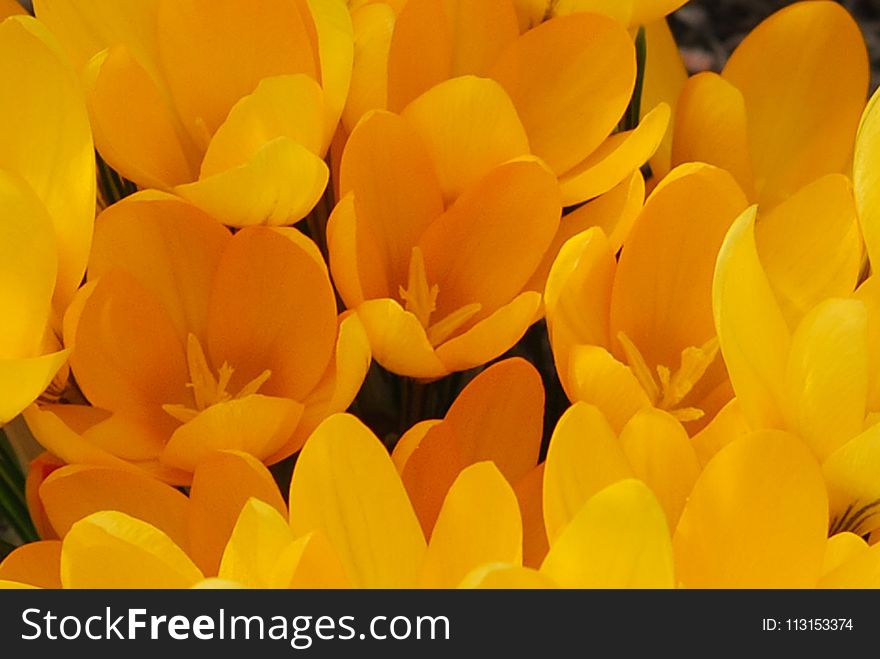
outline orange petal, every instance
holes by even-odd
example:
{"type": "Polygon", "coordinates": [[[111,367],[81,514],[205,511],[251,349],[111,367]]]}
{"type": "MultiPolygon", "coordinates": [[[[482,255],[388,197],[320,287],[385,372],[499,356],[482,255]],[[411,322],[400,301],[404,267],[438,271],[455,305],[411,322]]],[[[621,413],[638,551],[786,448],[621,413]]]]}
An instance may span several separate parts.
{"type": "Polygon", "coordinates": [[[163,531],[181,548],[187,547],[187,531],[188,499],[177,489],[144,475],[133,472],[102,467],[66,466],[53,472],[40,487],[39,494],[45,506],[48,517],[57,533],[63,538],[73,524],[93,513],[105,510],[116,510],[151,524],[163,531]]]}
{"type": "Polygon", "coordinates": [[[585,159],[611,134],[627,106],[635,81],[635,60],[633,42],[622,26],[614,20],[594,14],[581,13],[548,21],[525,33],[502,53],[488,75],[501,83],[513,100],[528,135],[532,152],[543,159],[557,175],[561,175],[585,159]],[[600,61],[609,65],[595,66],[600,61]]]}
{"type": "Polygon", "coordinates": [[[713,72],[702,72],[690,78],[684,86],[678,101],[671,155],[673,166],[688,162],[703,162],[717,166],[730,172],[750,199],[754,199],[755,195],[749,141],[748,122],[743,94],[731,83],[713,72]]]}
{"type": "Polygon", "coordinates": [[[723,72],[724,78],[734,84],[743,95],[748,119],[751,156],[759,200],[764,204],[774,204],[824,174],[843,171],[851,156],[860,114],[864,106],[869,77],[868,61],[864,42],[857,23],[842,6],[833,2],[799,3],[782,9],[753,30],[731,56],[723,72]]]}
{"type": "Polygon", "coordinates": [[[89,279],[94,280],[116,268],[123,269],[158,299],[171,318],[183,346],[189,333],[204,337],[207,323],[208,304],[215,274],[223,251],[232,236],[217,221],[195,207],[175,197],[152,191],[143,191],[126,198],[106,210],[98,217],[89,266],[89,279]]]}
{"type": "Polygon", "coordinates": [[[529,155],[529,142],[516,110],[504,89],[495,81],[474,76],[463,76],[441,82],[413,100],[402,112],[402,116],[414,127],[432,159],[446,203],[452,203],[462,192],[481,179],[492,169],[512,159],[529,155]]]}
{"type": "Polygon", "coordinates": [[[336,339],[336,311],[334,294],[325,267],[317,263],[306,249],[289,238],[267,228],[255,227],[242,230],[230,241],[221,259],[215,279],[208,320],[207,350],[216,369],[226,361],[234,370],[229,391],[237,391],[268,368],[272,375],[261,388],[261,393],[301,400],[317,385],[326,370],[332,356],[336,339]]]}
{"type": "Polygon", "coordinates": [[[385,271],[384,280],[389,289],[383,296],[382,275],[372,273],[376,268],[372,260],[366,261],[360,272],[362,288],[367,298],[397,295],[397,286],[406,284],[412,250],[427,226],[443,212],[443,202],[438,180],[429,157],[415,130],[402,118],[386,112],[375,112],[363,119],[349,137],[342,159],[340,175],[340,197],[354,191],[354,209],[357,220],[358,257],[362,259],[360,240],[375,241],[369,253],[379,252],[385,271]]]}
{"type": "Polygon", "coordinates": [[[286,514],[286,506],[277,485],[269,472],[258,460],[247,454],[236,452],[218,452],[199,465],[195,471],[190,492],[189,538],[190,554],[206,575],[213,575],[217,573],[224,548],[242,509],[247,500],[252,497],[269,504],[282,514],[286,514]]]}
{"type": "Polygon", "coordinates": [[[620,330],[638,347],[649,366],[663,365],[675,369],[680,362],[682,349],[692,346],[701,346],[715,335],[712,311],[712,281],[717,255],[730,225],[746,207],[746,200],[736,183],[728,173],[710,166],[697,166],[691,170],[681,170],[679,177],[673,172],[667,182],[653,192],[630,233],[620,257],[611,299],[611,334],[615,337],[620,330]]]}
{"type": "Polygon", "coordinates": [[[465,0],[448,0],[444,2],[429,0],[413,0],[407,3],[397,18],[388,56],[388,92],[389,108],[398,111],[414,99],[435,85],[449,78],[470,74],[484,75],[506,46],[518,37],[517,19],[511,3],[505,0],[486,0],[476,3],[465,0]]]}
{"type": "Polygon", "coordinates": [[[630,176],[650,159],[656,151],[665,135],[670,116],[669,105],[662,103],[644,115],[636,129],[614,134],[608,138],[583,161],[560,177],[563,206],[570,206],[594,198],[607,192],[630,176]]]}
{"type": "Polygon", "coordinates": [[[0,581],[12,581],[31,585],[36,587],[58,589],[62,588],[60,573],[61,542],[57,540],[46,540],[31,543],[20,546],[7,555],[0,564],[0,581]]]}
{"type": "Polygon", "coordinates": [[[277,452],[292,436],[303,413],[303,405],[289,399],[252,394],[242,398],[221,402],[206,408],[190,421],[182,425],[174,432],[166,445],[161,457],[163,463],[190,472],[215,452],[233,450],[249,454],[262,461],[277,452]]]}
{"type": "Polygon", "coordinates": [[[540,463],[514,485],[514,490],[517,496],[522,516],[523,528],[523,565],[537,569],[543,561],[547,553],[549,547],[543,515],[543,491],[544,463],[540,463]]]}
{"type": "Polygon", "coordinates": [[[521,161],[506,164],[494,169],[458,199],[452,207],[429,227],[419,243],[424,255],[429,283],[440,285],[435,318],[442,318],[468,304],[478,303],[483,306],[478,318],[485,318],[520,292],[538,266],[555,233],[561,213],[557,186],[554,177],[537,161],[521,161]],[[510,190],[518,190],[515,196],[510,195],[510,190]]]}

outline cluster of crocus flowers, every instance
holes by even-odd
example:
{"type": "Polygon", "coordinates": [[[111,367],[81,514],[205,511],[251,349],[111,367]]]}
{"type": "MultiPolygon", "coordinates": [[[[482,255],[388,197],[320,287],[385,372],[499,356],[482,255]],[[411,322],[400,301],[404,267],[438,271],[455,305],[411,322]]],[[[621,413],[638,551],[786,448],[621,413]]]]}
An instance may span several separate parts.
{"type": "MultiPolygon", "coordinates": [[[[795,2],[753,29],[720,72],[687,77],[666,19],[683,0],[266,0],[167,0],[70,2],[35,0],[35,17],[15,15],[0,24],[0,81],[19,95],[0,104],[0,298],[12,311],[0,331],[0,428],[0,479],[0,502],[17,501],[39,539],[1,535],[17,546],[0,563],[0,587],[87,588],[880,588],[880,282],[880,94],[866,104],[869,74],[864,42],[852,17],[834,1],[795,2]],[[11,449],[32,457],[25,478],[11,449]]],[[[0,16],[20,13],[0,2],[0,16]]]]}

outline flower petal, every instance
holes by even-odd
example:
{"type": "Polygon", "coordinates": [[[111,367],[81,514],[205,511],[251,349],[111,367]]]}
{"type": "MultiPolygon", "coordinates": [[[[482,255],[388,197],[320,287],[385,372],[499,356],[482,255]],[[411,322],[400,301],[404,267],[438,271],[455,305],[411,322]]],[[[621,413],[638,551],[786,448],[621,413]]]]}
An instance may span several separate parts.
{"type": "Polygon", "coordinates": [[[548,21],[527,32],[506,49],[488,74],[502,84],[512,99],[528,135],[532,153],[545,160],[555,174],[561,175],[585,159],[611,134],[627,106],[634,86],[636,69],[633,43],[623,26],[611,19],[594,14],[581,13],[548,21]]]}
{"type": "Polygon", "coordinates": [[[316,33],[321,84],[324,92],[324,129],[322,153],[326,151],[332,139],[343,111],[351,82],[354,52],[354,36],[351,15],[345,2],[338,0],[327,2],[320,0],[306,0],[313,20],[316,33]]]}
{"type": "Polygon", "coordinates": [[[60,560],[62,543],[57,540],[46,540],[26,544],[18,547],[5,557],[0,564],[0,581],[12,581],[31,585],[36,587],[58,589],[62,587],[60,575],[60,560]]]}
{"type": "Polygon", "coordinates": [[[175,187],[173,191],[229,225],[243,227],[257,224],[280,225],[292,224],[306,216],[321,198],[329,179],[329,171],[323,160],[291,138],[279,137],[265,143],[246,164],[202,178],[198,181],[175,187]]]}
{"type": "Polygon", "coordinates": [[[560,178],[563,206],[570,206],[594,198],[607,192],[626,179],[648,161],[658,148],[666,132],[670,116],[669,105],[662,103],[645,115],[635,129],[614,134],[608,138],[600,145],[583,161],[560,178]]]}
{"type": "Polygon", "coordinates": [[[93,513],[105,510],[118,511],[150,524],[162,531],[181,548],[187,548],[187,531],[188,499],[175,488],[139,473],[102,467],[76,465],[63,467],[50,474],[40,487],[39,493],[51,524],[61,538],[65,537],[73,524],[93,513]]]}
{"type": "Polygon", "coordinates": [[[540,571],[562,587],[573,588],[670,588],[674,586],[672,545],[663,510],[648,487],[635,479],[625,479],[602,489],[583,504],[559,538],[553,543],[540,571]]]}
{"type": "Polygon", "coordinates": [[[216,368],[226,361],[234,370],[230,385],[235,392],[269,368],[272,374],[260,390],[265,395],[286,397],[301,401],[314,389],[327,369],[334,352],[337,323],[335,299],[325,266],[316,262],[306,245],[268,228],[254,227],[239,231],[228,245],[221,259],[215,279],[208,317],[207,352],[216,368]]]}
{"type": "Polygon", "coordinates": [[[491,462],[479,462],[463,470],[449,490],[437,519],[424,560],[421,575],[421,586],[428,588],[450,588],[456,585],[475,568],[485,563],[499,562],[517,565],[522,562],[522,522],[517,500],[508,482],[491,462]]]}
{"type": "Polygon", "coordinates": [[[789,330],[758,256],[755,235],[756,208],[752,207],[741,215],[731,227],[718,254],[712,292],[715,325],[722,355],[734,389],[745,417],[754,428],[783,428],[783,386],[791,339],[789,330]]]}
{"type": "Polygon", "coordinates": [[[247,453],[262,461],[277,452],[293,434],[303,412],[303,405],[291,399],[252,394],[242,398],[221,402],[206,408],[195,417],[175,430],[162,452],[161,461],[166,464],[187,471],[192,471],[214,452],[232,450],[247,453]]]}
{"type": "Polygon", "coordinates": [[[5,425],[22,412],[48,387],[68,359],[69,350],[62,350],[50,354],[24,359],[0,359],[0,426],[5,425]]]}
{"type": "Polygon", "coordinates": [[[441,82],[413,100],[402,112],[402,116],[413,126],[427,149],[434,165],[445,200],[448,205],[496,167],[510,160],[529,155],[529,142],[516,110],[504,89],[496,81],[471,75],[454,78],[441,82]]]}
{"type": "Polygon", "coordinates": [[[299,535],[321,529],[339,553],[350,581],[354,587],[414,587],[425,550],[425,540],[396,470],[381,442],[356,418],[341,414],[331,417],[322,423],[309,439],[299,456],[290,487],[290,524],[295,534],[299,535]]]}
{"type": "Polygon", "coordinates": [[[190,555],[206,575],[217,575],[222,554],[242,509],[249,499],[254,498],[270,505],[282,515],[286,515],[286,505],[271,474],[263,464],[248,454],[231,452],[217,452],[198,466],[194,473],[190,493],[189,539],[190,555]]]}
{"type": "Polygon", "coordinates": [[[61,582],[65,588],[141,588],[146,589],[187,588],[202,580],[203,575],[182,550],[165,534],[154,526],[117,511],[101,511],[74,523],[64,540],[61,553],[61,582]]]}
{"type": "Polygon", "coordinates": [[[251,498],[246,503],[239,516],[223,553],[218,574],[218,578],[236,582],[247,588],[268,588],[280,585],[273,583],[273,573],[281,555],[294,539],[286,518],[273,507],[255,498],[251,498]]]}
{"type": "Polygon", "coordinates": [[[855,147],[853,170],[853,181],[860,224],[871,262],[875,264],[880,262],[880,171],[875,164],[880,156],[880,93],[875,92],[864,110],[859,127],[855,147]]]}
{"type": "Polygon", "coordinates": [[[834,1],[791,5],[776,13],[753,30],[731,56],[722,75],[742,92],[748,118],[751,157],[759,201],[764,205],[777,203],[807,183],[825,174],[843,171],[850,158],[860,114],[864,105],[869,79],[868,59],[863,38],[856,22],[844,8],[834,1]]]}
{"type": "Polygon", "coordinates": [[[587,500],[607,486],[632,476],[631,469],[616,436],[599,409],[586,403],[575,403],[560,419],[552,435],[545,465],[543,500],[544,519],[551,548],[587,500]]]}
{"type": "Polygon", "coordinates": [[[825,489],[818,463],[799,438],[776,431],[760,431],[735,441],[721,450],[703,470],[683,511],[674,539],[677,579],[687,588],[732,588],[813,587],[821,573],[828,519],[825,489]]]}

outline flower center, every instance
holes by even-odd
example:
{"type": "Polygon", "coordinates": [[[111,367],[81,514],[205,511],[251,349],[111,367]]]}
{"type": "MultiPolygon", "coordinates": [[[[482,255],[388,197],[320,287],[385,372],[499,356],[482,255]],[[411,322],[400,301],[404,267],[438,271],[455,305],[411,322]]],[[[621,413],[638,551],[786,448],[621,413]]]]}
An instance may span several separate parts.
{"type": "Polygon", "coordinates": [[[668,367],[663,365],[656,366],[656,378],[638,349],[625,333],[621,331],[617,336],[624,351],[630,368],[655,407],[667,411],[680,421],[685,422],[699,419],[705,415],[703,410],[693,407],[680,407],[679,403],[690,393],[703,376],[716,357],[719,349],[718,338],[714,337],[701,346],[685,348],[681,353],[680,367],[674,372],[668,367]]]}
{"type": "Polygon", "coordinates": [[[482,306],[478,303],[468,304],[454,311],[435,323],[431,324],[431,317],[437,306],[436,302],[439,292],[439,285],[429,286],[423,255],[420,247],[413,247],[409,268],[407,288],[399,287],[399,294],[405,305],[405,309],[414,314],[426,331],[430,344],[435,347],[446,340],[476,314],[480,312],[482,306]]]}
{"type": "Polygon", "coordinates": [[[193,390],[195,407],[191,408],[181,404],[166,404],[162,406],[163,410],[176,419],[185,423],[197,416],[199,412],[215,404],[255,394],[271,375],[271,371],[267,369],[258,376],[246,384],[234,395],[229,392],[228,388],[234,369],[225,361],[219,369],[216,377],[209,367],[202,347],[197,337],[191,333],[187,336],[187,363],[190,379],[186,386],[193,390]]]}
{"type": "MultiPolygon", "coordinates": [[[[860,530],[866,526],[866,522],[880,512],[880,499],[859,506],[860,501],[855,501],[849,504],[843,514],[832,519],[829,529],[829,536],[848,531],[859,535],[863,535],[865,531],[860,530]]],[[[872,530],[868,528],[865,530],[872,530]]]]}

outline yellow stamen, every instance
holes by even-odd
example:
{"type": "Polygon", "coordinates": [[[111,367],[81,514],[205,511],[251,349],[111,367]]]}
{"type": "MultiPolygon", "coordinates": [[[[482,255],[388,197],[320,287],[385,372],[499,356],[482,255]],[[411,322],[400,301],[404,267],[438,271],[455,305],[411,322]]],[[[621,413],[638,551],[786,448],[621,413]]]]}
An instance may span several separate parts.
{"type": "Polygon", "coordinates": [[[437,285],[429,286],[422,252],[419,247],[413,247],[409,267],[407,290],[400,286],[399,293],[405,304],[405,309],[411,312],[416,316],[423,327],[428,327],[431,315],[436,308],[436,303],[439,289],[437,285]]]}
{"type": "Polygon", "coordinates": [[[449,314],[444,318],[428,328],[427,333],[428,339],[432,346],[436,346],[442,343],[476,314],[481,311],[482,305],[478,303],[466,305],[449,314]]]}
{"type": "Polygon", "coordinates": [[[266,370],[243,386],[236,396],[227,391],[235,370],[225,361],[218,370],[218,376],[215,377],[209,366],[202,347],[197,337],[191,333],[187,336],[187,364],[191,381],[186,386],[192,390],[195,404],[194,409],[181,404],[164,404],[161,409],[176,419],[184,423],[193,419],[201,411],[213,405],[256,393],[271,376],[271,370],[266,370]]]}
{"type": "Polygon", "coordinates": [[[666,365],[656,365],[657,380],[653,375],[641,352],[622,330],[617,336],[631,370],[654,406],[667,411],[682,422],[697,420],[704,416],[704,411],[694,407],[679,407],[679,405],[698,383],[714,360],[719,350],[719,343],[717,337],[713,337],[702,346],[685,348],[682,352],[679,368],[674,372],[666,365]]]}

